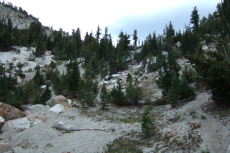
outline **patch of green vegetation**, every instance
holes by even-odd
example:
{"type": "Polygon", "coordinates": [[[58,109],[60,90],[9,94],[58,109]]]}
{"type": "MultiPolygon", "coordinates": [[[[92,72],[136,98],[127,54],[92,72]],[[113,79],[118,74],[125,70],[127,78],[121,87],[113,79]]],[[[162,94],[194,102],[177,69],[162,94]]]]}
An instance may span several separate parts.
{"type": "Polygon", "coordinates": [[[81,114],[87,116],[87,117],[91,117],[94,121],[99,121],[106,120],[112,123],[122,122],[123,123],[132,123],[141,122],[142,113],[127,113],[123,115],[117,114],[113,112],[108,112],[110,111],[109,109],[105,110],[101,109],[96,110],[96,111],[88,109],[89,108],[82,108],[80,112],[81,114]]]}
{"type": "Polygon", "coordinates": [[[197,118],[197,114],[195,110],[192,109],[189,114],[190,114],[190,117],[191,115],[193,119],[196,119],[197,118]]]}
{"type": "Polygon", "coordinates": [[[169,119],[169,122],[175,123],[179,121],[181,118],[181,116],[177,114],[174,116],[174,117],[169,119]]]}
{"type": "Polygon", "coordinates": [[[138,76],[142,76],[144,74],[141,72],[135,72],[134,75],[138,76]]]}
{"type": "Polygon", "coordinates": [[[201,116],[202,121],[203,120],[204,120],[208,119],[204,116],[201,116]]]}
{"type": "Polygon", "coordinates": [[[112,143],[107,145],[107,148],[106,153],[126,153],[124,152],[133,153],[142,153],[142,151],[139,147],[141,144],[141,142],[137,140],[132,140],[128,138],[122,137],[120,138],[119,138],[113,141],[112,143]]]}
{"type": "Polygon", "coordinates": [[[200,153],[210,153],[210,151],[203,151],[200,153]]]}
{"type": "Polygon", "coordinates": [[[48,145],[47,143],[45,147],[50,148],[54,146],[50,143],[48,143],[48,145]]]}
{"type": "Polygon", "coordinates": [[[145,137],[149,137],[153,135],[155,135],[156,131],[155,121],[151,114],[150,113],[151,109],[146,109],[142,117],[141,123],[142,127],[142,133],[144,136],[145,137]]]}
{"type": "Polygon", "coordinates": [[[27,141],[29,140],[25,141],[24,141],[17,146],[21,147],[23,149],[28,149],[30,145],[31,147],[31,144],[27,141]]]}
{"type": "Polygon", "coordinates": [[[56,63],[57,67],[58,66],[62,65],[63,62],[59,60],[57,60],[56,63]]]}
{"type": "Polygon", "coordinates": [[[213,110],[211,112],[215,117],[220,118],[228,117],[230,113],[230,107],[222,106],[218,106],[213,110]]]}
{"type": "Polygon", "coordinates": [[[75,118],[75,116],[68,116],[68,119],[70,119],[74,120],[75,118]]]}
{"type": "Polygon", "coordinates": [[[170,103],[167,101],[167,97],[164,97],[160,98],[154,101],[154,105],[159,106],[163,105],[167,105],[170,103]]]}

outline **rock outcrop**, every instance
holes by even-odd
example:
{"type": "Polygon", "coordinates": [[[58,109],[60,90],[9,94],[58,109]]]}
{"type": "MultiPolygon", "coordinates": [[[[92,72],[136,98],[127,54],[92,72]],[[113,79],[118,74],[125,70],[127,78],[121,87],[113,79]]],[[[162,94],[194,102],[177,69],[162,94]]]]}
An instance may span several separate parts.
{"type": "Polygon", "coordinates": [[[30,23],[34,22],[35,20],[30,16],[29,15],[25,16],[26,15],[18,11],[16,11],[8,7],[4,7],[4,5],[0,5],[0,18],[4,20],[8,21],[8,19],[11,19],[13,26],[14,27],[16,27],[20,29],[28,29],[30,25],[30,23]]]}
{"type": "Polygon", "coordinates": [[[12,120],[8,120],[10,121],[4,122],[6,123],[2,126],[1,131],[3,131],[3,132],[8,130],[11,129],[18,129],[23,130],[28,129],[38,124],[43,123],[46,121],[46,118],[42,118],[38,116],[28,116],[23,118],[12,120]]]}
{"type": "Polygon", "coordinates": [[[25,117],[26,115],[25,113],[14,107],[10,105],[0,102],[0,116],[2,116],[5,120],[6,121],[15,119],[25,117]]]}
{"type": "Polygon", "coordinates": [[[61,104],[62,105],[66,108],[72,108],[72,106],[71,105],[65,97],[61,95],[53,97],[45,103],[47,104],[45,105],[49,105],[51,107],[55,106],[57,104],[61,104]]]}

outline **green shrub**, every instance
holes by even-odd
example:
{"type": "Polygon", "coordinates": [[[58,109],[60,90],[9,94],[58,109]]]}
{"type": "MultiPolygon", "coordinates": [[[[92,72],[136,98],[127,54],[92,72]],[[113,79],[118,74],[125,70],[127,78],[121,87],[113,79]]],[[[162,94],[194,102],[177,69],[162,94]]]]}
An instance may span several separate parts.
{"type": "Polygon", "coordinates": [[[194,89],[190,86],[186,80],[182,78],[181,80],[179,79],[175,76],[174,76],[171,83],[171,87],[169,88],[167,101],[173,106],[171,107],[175,107],[180,100],[193,99],[195,98],[195,93],[194,89]]]}
{"type": "Polygon", "coordinates": [[[110,93],[110,99],[111,103],[115,103],[114,104],[122,106],[127,105],[127,101],[125,99],[125,95],[122,91],[122,86],[120,82],[118,80],[118,85],[115,89],[115,86],[110,93]]]}
{"type": "MultiPolygon", "coordinates": [[[[214,52],[210,52],[205,53],[205,57],[200,57],[193,55],[194,56],[189,56],[189,60],[193,63],[195,64],[194,67],[199,75],[201,76],[200,80],[205,84],[206,89],[210,90],[212,94],[212,98],[215,102],[216,104],[221,105],[225,104],[226,105],[230,105],[230,95],[229,97],[230,89],[230,74],[229,59],[227,55],[222,55],[220,51],[214,52]]],[[[229,49],[226,50],[229,51],[229,49]]]]}
{"type": "Polygon", "coordinates": [[[154,135],[156,131],[156,128],[154,124],[154,120],[151,118],[150,113],[150,109],[146,109],[142,117],[141,126],[142,128],[141,129],[144,136],[144,137],[148,137],[154,135]]]}

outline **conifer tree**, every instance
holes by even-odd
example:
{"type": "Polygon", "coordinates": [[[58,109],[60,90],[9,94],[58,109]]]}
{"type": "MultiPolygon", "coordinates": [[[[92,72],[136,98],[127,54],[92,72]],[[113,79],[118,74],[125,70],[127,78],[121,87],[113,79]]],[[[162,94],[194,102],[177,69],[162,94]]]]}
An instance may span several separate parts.
{"type": "Polygon", "coordinates": [[[100,103],[99,103],[102,109],[105,109],[109,101],[109,96],[107,91],[106,88],[105,84],[104,83],[101,89],[100,98],[100,103]]]}
{"type": "Polygon", "coordinates": [[[45,90],[42,94],[41,97],[41,101],[40,99],[41,103],[42,104],[46,105],[46,101],[48,101],[51,97],[51,92],[47,83],[46,86],[45,90]]]}
{"type": "Polygon", "coordinates": [[[67,75],[67,83],[68,89],[72,94],[76,94],[77,91],[80,91],[78,90],[79,88],[79,84],[81,79],[80,78],[80,74],[78,66],[78,63],[76,61],[72,61],[74,62],[71,62],[67,68],[67,72],[66,77],[67,75]]]}
{"type": "Polygon", "coordinates": [[[198,31],[199,27],[199,16],[198,11],[196,6],[195,6],[192,12],[190,23],[194,24],[193,25],[193,29],[194,31],[198,31]]]}
{"type": "Polygon", "coordinates": [[[44,80],[45,82],[44,77],[42,74],[40,70],[40,66],[38,64],[35,68],[36,72],[34,77],[33,80],[35,84],[39,87],[44,84],[44,80]]]}
{"type": "Polygon", "coordinates": [[[201,57],[193,55],[189,56],[189,60],[193,63],[197,73],[201,76],[201,80],[204,84],[207,89],[211,91],[212,95],[212,99],[214,100],[216,104],[221,105],[230,105],[230,96],[229,98],[230,90],[230,71],[229,62],[228,58],[227,58],[218,52],[211,52],[211,51],[206,53],[204,57],[201,57]]]}
{"type": "Polygon", "coordinates": [[[113,88],[111,92],[110,93],[110,97],[111,103],[113,103],[117,105],[123,106],[127,105],[127,101],[126,103],[124,92],[123,94],[122,89],[123,89],[121,84],[119,80],[118,81],[118,86],[113,88]]]}
{"type": "Polygon", "coordinates": [[[128,103],[129,104],[134,105],[138,105],[139,103],[139,101],[142,97],[142,89],[141,91],[140,87],[138,87],[138,82],[137,78],[133,83],[132,77],[130,78],[129,76],[129,81],[127,76],[127,78],[126,93],[126,95],[125,96],[128,103]]]}
{"type": "Polygon", "coordinates": [[[98,24],[96,35],[96,38],[99,43],[100,40],[101,30],[98,24]]]}
{"type": "Polygon", "coordinates": [[[186,27],[186,29],[182,36],[181,41],[181,51],[182,55],[191,54],[195,54],[196,52],[196,50],[195,50],[199,43],[199,38],[197,34],[198,33],[193,32],[190,27],[186,27]]]}
{"type": "Polygon", "coordinates": [[[168,51],[170,51],[172,48],[174,44],[175,31],[173,26],[171,22],[171,20],[168,26],[167,24],[164,31],[165,39],[165,49],[168,51]]]}
{"type": "Polygon", "coordinates": [[[225,36],[229,35],[230,29],[230,0],[225,0],[221,1],[221,4],[217,6],[219,15],[222,22],[223,31],[221,31],[223,35],[224,36],[225,36]]]}
{"type": "Polygon", "coordinates": [[[134,43],[134,47],[137,47],[137,41],[138,39],[137,34],[137,30],[135,28],[133,36],[134,43]]]}

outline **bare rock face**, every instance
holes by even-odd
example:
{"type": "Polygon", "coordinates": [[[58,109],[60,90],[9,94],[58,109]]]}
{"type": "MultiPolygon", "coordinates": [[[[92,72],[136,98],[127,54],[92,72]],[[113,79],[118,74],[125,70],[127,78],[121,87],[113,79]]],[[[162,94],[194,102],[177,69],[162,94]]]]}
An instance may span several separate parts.
{"type": "Polygon", "coordinates": [[[25,117],[26,115],[25,113],[18,109],[10,105],[0,102],[0,116],[2,116],[5,120],[6,121],[15,119],[25,117]]]}
{"type": "Polygon", "coordinates": [[[58,96],[53,97],[45,103],[47,104],[45,105],[49,105],[51,107],[55,106],[56,104],[60,104],[64,106],[66,108],[72,108],[71,103],[70,105],[68,101],[64,96],[60,95],[58,96]]]}
{"type": "Polygon", "coordinates": [[[20,29],[28,29],[30,25],[31,22],[36,21],[29,16],[27,18],[24,14],[19,12],[20,11],[15,11],[10,8],[6,7],[5,7],[2,5],[0,5],[0,18],[6,21],[9,19],[7,18],[11,19],[13,26],[14,27],[16,27],[20,29]]]}

